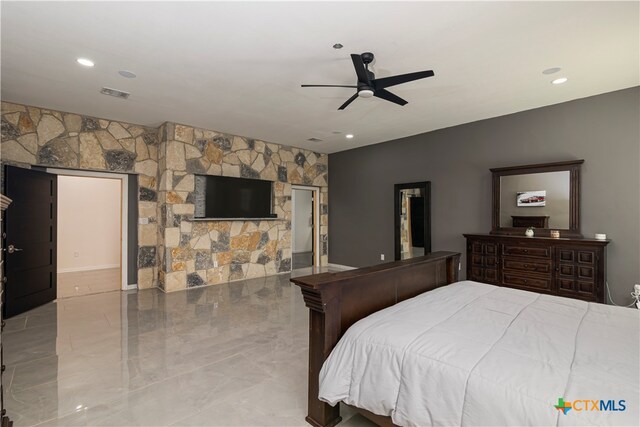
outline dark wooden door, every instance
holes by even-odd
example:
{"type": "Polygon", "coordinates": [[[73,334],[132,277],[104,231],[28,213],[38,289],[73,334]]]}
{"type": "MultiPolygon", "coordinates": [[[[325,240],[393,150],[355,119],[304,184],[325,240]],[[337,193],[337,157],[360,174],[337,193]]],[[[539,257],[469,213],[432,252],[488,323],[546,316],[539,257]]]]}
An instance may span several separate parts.
{"type": "Polygon", "coordinates": [[[5,303],[4,307],[5,317],[13,316],[56,299],[57,190],[57,176],[43,172],[10,166],[5,166],[5,183],[6,195],[13,201],[6,211],[5,222],[5,242],[4,242],[6,265],[5,303]]]}

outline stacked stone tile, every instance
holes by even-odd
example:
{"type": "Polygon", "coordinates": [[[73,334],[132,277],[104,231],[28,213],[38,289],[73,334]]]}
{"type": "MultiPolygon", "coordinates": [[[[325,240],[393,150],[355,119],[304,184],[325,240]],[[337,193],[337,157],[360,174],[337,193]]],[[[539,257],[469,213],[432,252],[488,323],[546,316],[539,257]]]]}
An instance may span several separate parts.
{"type": "Polygon", "coordinates": [[[328,207],[328,156],[310,151],[167,122],[158,129],[2,102],[2,141],[0,154],[2,162],[28,167],[34,165],[139,174],[138,214],[149,222],[138,226],[138,284],[140,288],[158,286],[167,291],[291,271],[291,186],[296,184],[320,187],[321,194],[320,209],[321,263],[327,264],[328,207]],[[193,221],[195,174],[207,174],[262,179],[274,182],[274,211],[279,220],[263,221],[193,221]]]}
{"type": "Polygon", "coordinates": [[[291,271],[291,200],[292,184],[316,186],[321,188],[321,220],[322,262],[327,263],[327,156],[309,151],[177,124],[167,123],[161,127],[159,151],[160,177],[158,198],[160,213],[159,241],[160,259],[159,285],[167,291],[268,275],[291,271]],[[192,221],[195,208],[195,174],[221,175],[274,181],[274,212],[279,220],[245,221],[192,221]]]}
{"type": "Polygon", "coordinates": [[[157,204],[158,144],[157,129],[39,108],[2,102],[0,159],[4,163],[27,167],[34,165],[100,171],[107,171],[138,174],[140,196],[138,205],[139,215],[148,219],[149,224],[139,226],[138,233],[139,252],[138,261],[138,288],[149,288],[157,285],[157,204]],[[151,193],[153,197],[142,197],[151,193]]]}

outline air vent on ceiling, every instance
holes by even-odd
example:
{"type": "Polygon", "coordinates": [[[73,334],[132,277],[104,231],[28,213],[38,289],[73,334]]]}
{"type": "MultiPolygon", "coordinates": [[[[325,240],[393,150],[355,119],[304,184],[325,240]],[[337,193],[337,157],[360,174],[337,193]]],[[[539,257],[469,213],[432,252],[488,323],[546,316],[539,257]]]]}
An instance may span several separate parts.
{"type": "Polygon", "coordinates": [[[307,141],[314,142],[319,142],[323,140],[313,137],[308,139],[307,140],[307,141]]]}
{"type": "Polygon", "coordinates": [[[110,88],[104,87],[99,91],[103,94],[123,99],[127,99],[130,95],[130,93],[110,88]]]}

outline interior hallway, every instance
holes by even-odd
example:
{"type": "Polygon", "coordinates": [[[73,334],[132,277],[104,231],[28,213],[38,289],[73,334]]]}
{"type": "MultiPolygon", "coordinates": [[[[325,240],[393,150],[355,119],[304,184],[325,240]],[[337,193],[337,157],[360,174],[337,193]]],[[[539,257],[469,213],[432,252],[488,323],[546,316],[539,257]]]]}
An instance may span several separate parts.
{"type": "MultiPolygon", "coordinates": [[[[299,288],[291,284],[287,274],[182,291],[166,294],[156,289],[122,292],[118,291],[58,300],[8,320],[3,335],[6,371],[5,405],[15,426],[136,425],[284,425],[306,426],[308,335],[308,310],[304,304],[299,288]]],[[[371,426],[365,418],[343,409],[344,426],[371,426]]],[[[311,268],[293,272],[297,275],[309,274],[311,268]]]]}

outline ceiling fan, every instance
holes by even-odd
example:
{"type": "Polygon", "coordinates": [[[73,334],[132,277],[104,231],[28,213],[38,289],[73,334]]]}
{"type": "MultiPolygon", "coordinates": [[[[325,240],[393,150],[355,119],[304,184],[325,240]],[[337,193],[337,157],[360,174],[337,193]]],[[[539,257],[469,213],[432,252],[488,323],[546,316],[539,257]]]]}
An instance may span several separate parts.
{"type": "Polygon", "coordinates": [[[407,105],[407,101],[388,91],[384,88],[416,80],[434,76],[434,72],[431,70],[411,73],[375,79],[374,73],[369,70],[368,65],[374,60],[374,53],[366,52],[360,55],[356,54],[351,54],[351,56],[357,76],[357,85],[301,85],[301,87],[332,87],[353,88],[358,89],[356,93],[337,109],[343,110],[358,97],[369,98],[373,96],[395,103],[402,106],[407,105]]]}

